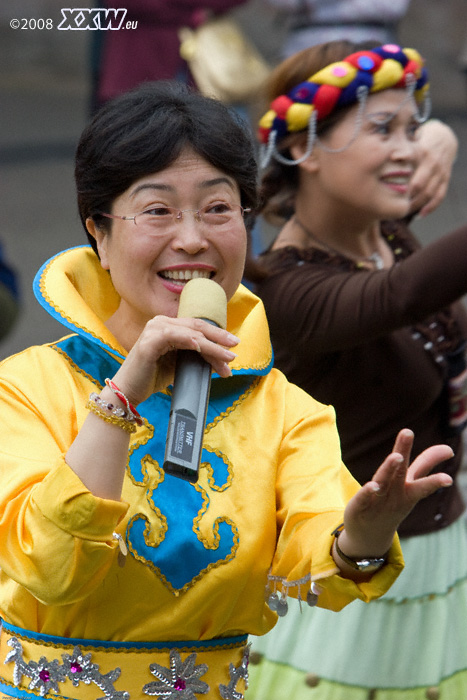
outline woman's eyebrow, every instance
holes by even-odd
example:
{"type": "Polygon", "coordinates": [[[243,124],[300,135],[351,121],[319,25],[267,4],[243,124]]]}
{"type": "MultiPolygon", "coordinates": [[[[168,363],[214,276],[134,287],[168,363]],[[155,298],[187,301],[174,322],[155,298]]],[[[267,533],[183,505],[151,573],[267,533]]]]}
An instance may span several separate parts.
{"type": "Polygon", "coordinates": [[[222,184],[227,184],[231,189],[235,189],[236,184],[232,179],[225,176],[219,177],[203,181],[197,186],[200,188],[208,188],[222,184]]]}
{"type": "Polygon", "coordinates": [[[371,121],[371,120],[375,120],[388,121],[392,118],[396,116],[397,112],[392,111],[379,111],[381,112],[370,113],[366,114],[366,118],[371,121]]]}
{"type": "MultiPolygon", "coordinates": [[[[160,183],[142,183],[135,188],[130,194],[130,198],[134,197],[139,193],[147,189],[169,192],[175,192],[176,188],[171,185],[160,183]]],[[[197,186],[200,189],[207,189],[220,184],[226,184],[233,190],[235,190],[235,183],[232,179],[222,176],[220,177],[214,178],[200,182],[197,186]]]]}
{"type": "Polygon", "coordinates": [[[130,194],[130,198],[134,197],[140,192],[147,189],[151,189],[170,192],[175,190],[175,188],[169,185],[160,183],[144,183],[137,186],[130,194]]]}

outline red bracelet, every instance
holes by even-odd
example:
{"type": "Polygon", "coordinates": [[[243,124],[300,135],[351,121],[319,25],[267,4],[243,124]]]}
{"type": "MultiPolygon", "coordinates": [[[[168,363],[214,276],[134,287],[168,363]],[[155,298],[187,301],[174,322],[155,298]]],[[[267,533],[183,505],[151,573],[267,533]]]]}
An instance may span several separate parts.
{"type": "Polygon", "coordinates": [[[124,403],[127,409],[132,415],[135,421],[139,426],[143,425],[143,420],[138,412],[135,408],[129,401],[125,395],[120,391],[113,381],[106,377],[105,383],[111,390],[120,400],[123,404],[124,403]]]}

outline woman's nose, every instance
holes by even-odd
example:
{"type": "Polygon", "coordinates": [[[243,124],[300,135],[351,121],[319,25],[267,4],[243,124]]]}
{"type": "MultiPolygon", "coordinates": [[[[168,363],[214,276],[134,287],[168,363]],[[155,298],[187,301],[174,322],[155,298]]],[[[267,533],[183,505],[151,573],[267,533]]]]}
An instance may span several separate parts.
{"type": "Polygon", "coordinates": [[[392,152],[392,157],[396,160],[406,160],[411,162],[416,159],[417,146],[416,141],[404,132],[394,136],[394,142],[392,152]]]}
{"type": "Polygon", "coordinates": [[[179,213],[181,214],[177,220],[174,232],[172,244],[175,248],[185,250],[191,254],[196,253],[207,248],[209,244],[206,238],[205,231],[205,225],[200,216],[198,211],[194,210],[186,210],[179,213]]]}

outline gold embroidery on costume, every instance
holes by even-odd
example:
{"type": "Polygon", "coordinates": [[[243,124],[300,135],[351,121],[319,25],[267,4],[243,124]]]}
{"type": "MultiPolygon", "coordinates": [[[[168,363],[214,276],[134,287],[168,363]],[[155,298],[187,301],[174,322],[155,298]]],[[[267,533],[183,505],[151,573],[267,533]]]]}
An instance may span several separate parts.
{"type": "Polygon", "coordinates": [[[222,420],[227,417],[255,390],[259,383],[262,377],[256,377],[252,382],[245,392],[241,395],[223,412],[217,416],[212,422],[207,425],[205,429],[205,434],[209,432],[213,428],[222,420]]]}
{"type": "Polygon", "coordinates": [[[77,373],[83,376],[91,382],[95,386],[100,390],[102,388],[96,380],[81,368],[70,358],[68,354],[63,351],[63,349],[55,345],[50,345],[51,349],[55,351],[63,357],[77,373]]]}
{"type": "Polygon", "coordinates": [[[214,470],[212,466],[209,462],[201,462],[201,469],[206,469],[209,487],[214,491],[222,492],[231,486],[233,478],[233,466],[227,456],[218,449],[203,445],[204,449],[209,452],[212,452],[227,465],[227,479],[225,483],[221,485],[215,484],[214,470]]]}
{"type": "Polygon", "coordinates": [[[64,252],[52,258],[44,268],[40,280],[39,286],[42,297],[53,310],[70,324],[79,328],[102,343],[106,345],[105,341],[97,334],[85,327],[77,324],[76,321],[69,316],[56,304],[52,300],[46,291],[46,278],[50,268],[54,264],[55,260],[66,252],[65,250],[64,252]]]}

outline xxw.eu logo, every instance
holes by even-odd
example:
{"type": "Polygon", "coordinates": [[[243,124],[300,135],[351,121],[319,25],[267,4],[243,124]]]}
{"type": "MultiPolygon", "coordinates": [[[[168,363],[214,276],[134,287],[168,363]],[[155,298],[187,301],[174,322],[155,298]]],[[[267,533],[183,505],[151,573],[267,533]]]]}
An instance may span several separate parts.
{"type": "Polygon", "coordinates": [[[60,30],[118,30],[122,28],[131,29],[135,29],[137,25],[137,21],[131,21],[124,23],[127,9],[122,8],[118,9],[108,8],[62,8],[61,11],[63,19],[57,27],[60,30]]]}

